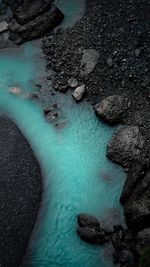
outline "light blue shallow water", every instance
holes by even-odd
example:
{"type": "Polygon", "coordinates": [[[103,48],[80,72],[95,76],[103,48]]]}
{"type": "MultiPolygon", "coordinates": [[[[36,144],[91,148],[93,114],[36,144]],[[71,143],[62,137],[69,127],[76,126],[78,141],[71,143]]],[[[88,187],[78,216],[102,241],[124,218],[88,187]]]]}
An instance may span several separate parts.
{"type": "Polygon", "coordinates": [[[5,110],[17,123],[31,144],[41,164],[44,174],[45,190],[43,202],[43,207],[40,214],[39,222],[30,245],[28,266],[42,267],[47,266],[53,267],[57,266],[70,267],[68,266],[95,267],[108,267],[113,266],[110,259],[104,256],[106,250],[97,246],[89,245],[81,241],[76,234],[76,216],[81,212],[85,212],[97,216],[101,221],[105,221],[110,224],[124,220],[118,199],[125,176],[122,170],[107,160],[105,156],[106,145],[114,129],[112,129],[97,120],[91,107],[86,103],[76,104],[70,96],[60,95],[56,97],[60,107],[60,111],[67,120],[66,126],[61,129],[56,129],[44,120],[43,115],[42,108],[30,100],[15,96],[7,92],[8,86],[20,85],[24,92],[28,91],[33,88],[33,81],[41,71],[36,56],[34,45],[29,44],[16,53],[13,51],[6,54],[0,54],[0,106],[1,110],[5,110]]]}
{"type": "MultiPolygon", "coordinates": [[[[32,267],[77,267],[111,267],[113,266],[108,247],[93,246],[85,243],[80,240],[76,233],[76,218],[77,214],[84,212],[92,214],[105,224],[111,226],[115,223],[123,222],[122,210],[118,200],[125,176],[121,168],[108,161],[105,156],[106,145],[114,129],[107,126],[99,121],[94,114],[91,106],[87,103],[76,104],[70,95],[64,95],[58,94],[52,97],[48,92],[47,96],[47,104],[57,101],[59,105],[59,111],[67,121],[63,128],[58,129],[47,123],[43,117],[43,113],[42,104],[37,104],[30,100],[26,99],[27,93],[36,89],[33,83],[40,83],[45,78],[45,74],[43,70],[43,59],[40,58],[40,50],[35,44],[28,43],[23,47],[16,50],[12,50],[0,51],[0,110],[9,114],[16,122],[29,141],[41,165],[44,176],[44,192],[43,201],[38,220],[29,247],[25,266],[32,267]],[[20,86],[22,89],[22,94],[18,97],[13,95],[8,92],[9,86],[20,86]]],[[[46,87],[47,91],[52,88],[46,87]]]]}

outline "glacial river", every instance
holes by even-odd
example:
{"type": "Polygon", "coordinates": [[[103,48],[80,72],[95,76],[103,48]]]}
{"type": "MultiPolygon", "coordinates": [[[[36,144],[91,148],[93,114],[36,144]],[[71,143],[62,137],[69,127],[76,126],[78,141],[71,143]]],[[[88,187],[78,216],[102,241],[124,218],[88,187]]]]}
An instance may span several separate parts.
{"type": "Polygon", "coordinates": [[[109,127],[97,119],[91,106],[86,102],[76,104],[69,93],[67,95],[59,94],[51,95],[51,85],[46,82],[46,74],[44,70],[44,59],[40,50],[39,45],[31,42],[26,44],[21,47],[8,49],[0,51],[0,111],[5,112],[14,120],[31,145],[40,164],[43,172],[44,186],[44,191],[43,200],[35,228],[29,246],[24,266],[33,267],[100,267],[112,267],[113,265],[109,246],[100,247],[96,245],[90,245],[80,240],[76,233],[77,221],[77,215],[84,212],[95,216],[105,225],[111,226],[115,223],[123,222],[123,216],[121,207],[119,203],[119,196],[125,179],[125,175],[121,168],[115,165],[108,160],[105,155],[106,147],[108,141],[115,129],[109,127]],[[55,125],[46,121],[43,115],[43,108],[57,103],[60,119],[61,127],[55,127],[55,125]],[[21,87],[21,92],[17,97],[8,91],[13,86],[21,87]],[[39,95],[39,100],[35,101],[28,99],[29,92],[37,92],[39,95]],[[36,86],[37,82],[43,85],[42,89],[36,86]]]}

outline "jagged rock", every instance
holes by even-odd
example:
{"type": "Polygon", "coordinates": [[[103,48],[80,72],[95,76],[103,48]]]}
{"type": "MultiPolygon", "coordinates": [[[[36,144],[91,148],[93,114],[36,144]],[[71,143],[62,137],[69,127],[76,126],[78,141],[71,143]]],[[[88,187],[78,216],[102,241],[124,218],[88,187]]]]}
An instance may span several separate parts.
{"type": "Polygon", "coordinates": [[[143,178],[137,185],[132,192],[132,193],[126,203],[125,202],[124,210],[127,223],[130,229],[135,232],[142,230],[143,228],[147,228],[150,227],[150,169],[143,178]]]}
{"type": "Polygon", "coordinates": [[[141,156],[141,149],[142,149],[144,145],[144,141],[137,126],[124,126],[118,128],[117,132],[114,133],[112,137],[107,146],[107,152],[106,150],[107,157],[115,163],[119,164],[125,168],[128,169],[131,165],[132,162],[137,159],[141,156]]]}
{"type": "Polygon", "coordinates": [[[119,251],[115,251],[113,254],[113,260],[114,264],[119,264],[117,263],[122,264],[119,266],[127,267],[132,266],[132,265],[134,262],[133,256],[132,252],[128,249],[123,249],[119,251]]]}
{"type": "Polygon", "coordinates": [[[79,86],[72,92],[72,95],[75,99],[76,101],[80,101],[83,97],[85,94],[86,90],[85,89],[85,85],[84,84],[79,86]]]}
{"type": "Polygon", "coordinates": [[[12,40],[14,37],[14,41],[16,44],[20,44],[24,42],[42,37],[46,32],[51,30],[58,25],[62,20],[64,16],[60,10],[56,7],[53,5],[50,10],[49,10],[42,14],[36,17],[35,18],[24,25],[21,25],[14,19],[13,18],[9,24],[9,29],[12,34],[12,40]]]}
{"type": "Polygon", "coordinates": [[[147,169],[147,162],[145,161],[137,161],[133,163],[128,173],[127,178],[126,180],[121,194],[120,201],[123,204],[127,203],[126,202],[129,198],[132,193],[133,190],[136,186],[140,180],[142,180],[143,177],[147,169]]]}
{"type": "Polygon", "coordinates": [[[1,22],[0,23],[0,33],[8,30],[8,23],[5,21],[1,22]]]}
{"type": "Polygon", "coordinates": [[[112,95],[102,100],[102,101],[95,105],[95,111],[98,117],[99,117],[105,121],[110,124],[116,124],[122,122],[125,115],[126,109],[126,103],[125,98],[119,95],[112,95]]]}
{"type": "Polygon", "coordinates": [[[14,16],[21,25],[23,25],[25,24],[39,15],[50,9],[52,1],[40,0],[33,0],[31,1],[23,1],[14,12],[14,16]]]}
{"type": "Polygon", "coordinates": [[[105,232],[104,230],[99,228],[83,227],[78,227],[77,232],[81,239],[89,243],[98,244],[105,244],[103,243],[107,242],[107,238],[106,237],[105,232]]]}
{"type": "Polygon", "coordinates": [[[30,145],[14,123],[6,117],[0,117],[0,266],[7,267],[9,266],[14,267],[20,267],[26,251],[29,241],[37,216],[41,201],[42,193],[42,177],[39,164],[36,160],[30,145]]]}
{"type": "Polygon", "coordinates": [[[146,228],[144,229],[139,232],[138,233],[135,238],[136,239],[137,247],[138,250],[148,246],[150,247],[150,228],[146,228]]]}
{"type": "Polygon", "coordinates": [[[100,224],[98,220],[94,217],[90,215],[86,214],[82,214],[78,215],[78,224],[82,227],[100,227],[100,224]]]}

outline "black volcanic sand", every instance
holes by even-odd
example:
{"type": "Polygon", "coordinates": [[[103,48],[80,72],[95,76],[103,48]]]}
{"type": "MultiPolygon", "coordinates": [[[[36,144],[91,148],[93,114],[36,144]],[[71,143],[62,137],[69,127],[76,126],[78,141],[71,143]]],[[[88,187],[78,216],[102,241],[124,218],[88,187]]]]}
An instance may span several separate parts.
{"type": "Polygon", "coordinates": [[[149,142],[150,122],[150,44],[150,1],[146,0],[86,0],[86,11],[81,21],[76,24],[74,28],[71,28],[66,31],[60,30],[53,32],[43,40],[43,47],[47,60],[47,68],[52,68],[58,73],[58,79],[66,83],[69,77],[75,77],[81,82],[86,83],[87,95],[87,100],[94,104],[110,95],[117,94],[124,95],[128,100],[129,106],[126,114],[125,123],[140,126],[143,133],[147,138],[147,147],[149,142]],[[93,72],[86,76],[81,75],[80,71],[81,69],[80,64],[82,56],[82,49],[90,49],[88,48],[96,49],[99,53],[99,60],[93,72]],[[110,59],[108,64],[108,59],[110,59]]]}
{"type": "Polygon", "coordinates": [[[35,223],[41,200],[42,192],[42,177],[39,165],[34,155],[31,147],[16,125],[8,118],[2,115],[0,118],[0,266],[7,267],[16,267],[20,265],[25,254],[29,239],[35,223]]]}

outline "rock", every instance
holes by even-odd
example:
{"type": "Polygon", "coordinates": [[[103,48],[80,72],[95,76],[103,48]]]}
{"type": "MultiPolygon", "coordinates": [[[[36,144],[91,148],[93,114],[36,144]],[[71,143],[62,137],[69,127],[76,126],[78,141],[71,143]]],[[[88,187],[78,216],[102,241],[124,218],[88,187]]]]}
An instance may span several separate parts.
{"type": "Polygon", "coordinates": [[[33,93],[29,93],[27,97],[28,99],[33,100],[38,100],[39,98],[39,94],[35,92],[33,93]]]}
{"type": "Polygon", "coordinates": [[[100,244],[100,245],[105,243],[106,241],[107,243],[107,240],[104,230],[98,228],[84,227],[78,227],[77,232],[81,239],[89,243],[96,244],[100,244]]]}
{"type": "Polygon", "coordinates": [[[94,49],[84,49],[83,51],[83,55],[81,61],[81,66],[80,64],[81,72],[80,70],[81,75],[89,75],[94,69],[98,61],[99,57],[99,52],[94,49]]]}
{"type": "Polygon", "coordinates": [[[97,104],[96,103],[95,110],[95,111],[98,117],[99,117],[105,121],[110,124],[116,124],[122,122],[125,115],[126,109],[126,105],[124,97],[123,97],[119,95],[113,95],[106,98],[97,104]]]}
{"type": "Polygon", "coordinates": [[[144,141],[137,126],[124,126],[118,128],[117,132],[114,133],[112,137],[107,146],[107,152],[106,150],[107,157],[115,163],[116,163],[122,166],[127,169],[132,165],[130,164],[141,156],[141,149],[142,149],[144,145],[144,141]]]}
{"type": "Polygon", "coordinates": [[[10,266],[13,267],[17,267],[21,266],[23,258],[25,255],[28,244],[37,216],[41,201],[42,193],[42,177],[39,165],[29,144],[25,138],[14,123],[6,117],[2,116],[0,118],[0,189],[0,259],[0,266],[6,267],[10,266]]]}
{"type": "Polygon", "coordinates": [[[141,50],[140,49],[136,49],[135,52],[136,57],[139,57],[141,53],[141,50]]]}
{"type": "Polygon", "coordinates": [[[1,22],[0,23],[0,33],[1,33],[8,30],[8,23],[5,21],[1,22]]]}
{"type": "Polygon", "coordinates": [[[143,229],[144,228],[149,228],[150,226],[150,169],[145,175],[142,180],[139,181],[139,182],[132,192],[132,193],[127,201],[124,206],[124,210],[127,223],[128,227],[134,232],[137,232],[143,229]]]}
{"type": "Polygon", "coordinates": [[[23,25],[27,23],[31,20],[35,18],[37,16],[41,14],[50,9],[52,1],[37,0],[39,1],[31,0],[33,1],[24,1],[18,6],[14,12],[14,16],[21,25],[23,25]]]}
{"type": "Polygon", "coordinates": [[[74,88],[76,88],[78,86],[78,82],[77,79],[76,79],[72,77],[68,80],[68,83],[69,87],[74,88]]]}
{"type": "Polygon", "coordinates": [[[127,178],[122,191],[120,199],[121,204],[123,204],[124,205],[129,198],[132,193],[133,190],[136,186],[140,180],[142,180],[143,177],[147,169],[147,163],[144,161],[140,161],[138,160],[132,164],[127,176],[127,178]]]}
{"type": "Polygon", "coordinates": [[[80,101],[83,97],[85,94],[86,90],[85,89],[85,85],[84,84],[79,86],[72,92],[72,95],[75,99],[76,101],[80,101]]]}
{"type": "Polygon", "coordinates": [[[21,88],[17,86],[14,86],[9,88],[9,92],[16,95],[20,95],[22,92],[21,88]]]}
{"type": "Polygon", "coordinates": [[[50,107],[44,109],[44,114],[46,115],[52,112],[54,110],[50,107]]]}
{"type": "Polygon", "coordinates": [[[66,93],[69,88],[68,86],[68,82],[65,77],[64,77],[60,75],[60,76],[55,77],[54,81],[53,82],[53,88],[57,91],[61,92],[62,93],[66,93]]]}
{"type": "Polygon", "coordinates": [[[82,214],[78,215],[78,224],[82,227],[100,227],[100,224],[98,220],[94,217],[90,215],[86,214],[82,214]]]}
{"type": "Polygon", "coordinates": [[[111,57],[106,60],[108,66],[111,67],[113,66],[113,61],[111,57]]]}
{"type": "Polygon", "coordinates": [[[119,264],[117,263],[121,264],[120,266],[128,267],[130,266],[134,266],[132,265],[134,261],[132,252],[131,251],[127,249],[124,249],[120,251],[115,251],[113,254],[113,260],[114,264],[119,264]]]}
{"type": "Polygon", "coordinates": [[[150,228],[146,228],[137,233],[136,237],[135,238],[137,245],[137,249],[139,250],[144,248],[145,247],[150,246],[150,228]]]}
{"type": "Polygon", "coordinates": [[[12,40],[14,37],[14,41],[16,44],[20,44],[24,42],[42,37],[46,32],[51,30],[58,25],[59,25],[62,20],[64,16],[60,10],[57,7],[53,6],[52,5],[51,9],[40,15],[36,17],[35,18],[24,25],[20,25],[15,19],[12,19],[9,24],[9,29],[12,34],[12,40]]]}

